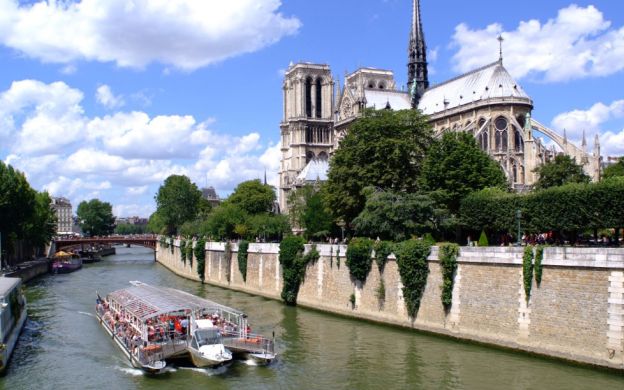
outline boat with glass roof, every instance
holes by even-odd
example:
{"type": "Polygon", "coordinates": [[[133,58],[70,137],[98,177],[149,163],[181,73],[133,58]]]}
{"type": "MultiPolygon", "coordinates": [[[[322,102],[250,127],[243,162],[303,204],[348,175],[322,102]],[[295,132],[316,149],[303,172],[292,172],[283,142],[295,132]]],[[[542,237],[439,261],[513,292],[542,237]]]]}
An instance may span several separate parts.
{"type": "Polygon", "coordinates": [[[243,312],[176,289],[152,286],[135,280],[130,287],[109,293],[105,298],[97,297],[96,315],[99,321],[130,361],[132,365],[149,373],[156,374],[164,371],[168,363],[181,359],[190,360],[196,367],[214,367],[231,361],[233,357],[241,356],[251,358],[266,364],[275,358],[274,341],[248,332],[247,316],[243,312]]]}
{"type": "Polygon", "coordinates": [[[26,299],[21,288],[21,278],[13,278],[0,276],[0,375],[5,372],[7,365],[22,329],[26,321],[27,316],[26,299]]]}

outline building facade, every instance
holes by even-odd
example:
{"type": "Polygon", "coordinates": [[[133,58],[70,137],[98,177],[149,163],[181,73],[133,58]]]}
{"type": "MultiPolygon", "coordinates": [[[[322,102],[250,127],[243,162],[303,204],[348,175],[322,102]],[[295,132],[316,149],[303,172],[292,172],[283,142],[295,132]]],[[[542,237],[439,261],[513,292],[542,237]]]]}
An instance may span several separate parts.
{"type": "Polygon", "coordinates": [[[502,37],[500,57],[495,62],[436,85],[429,86],[425,42],[419,0],[412,0],[412,22],[408,46],[408,89],[398,89],[392,71],[370,68],[362,68],[346,76],[342,87],[336,86],[329,66],[309,63],[291,64],[285,74],[283,86],[284,114],[281,124],[280,206],[282,211],[288,212],[287,199],[290,192],[306,183],[327,179],[328,161],[353,122],[366,108],[387,109],[418,109],[428,116],[436,137],[440,137],[446,132],[467,132],[473,135],[482,149],[500,164],[511,186],[518,191],[529,190],[538,179],[534,169],[551,159],[557,153],[563,153],[574,158],[594,181],[599,179],[601,166],[600,147],[597,134],[591,152],[587,150],[585,134],[580,147],[569,142],[565,134],[561,135],[532,118],[533,101],[505,68],[502,53],[502,37]],[[547,136],[560,150],[546,147],[536,133],[547,136]]]}
{"type": "Polygon", "coordinates": [[[73,233],[73,219],[72,206],[68,198],[61,197],[52,197],[52,207],[55,211],[57,219],[56,235],[68,235],[73,233]]]}

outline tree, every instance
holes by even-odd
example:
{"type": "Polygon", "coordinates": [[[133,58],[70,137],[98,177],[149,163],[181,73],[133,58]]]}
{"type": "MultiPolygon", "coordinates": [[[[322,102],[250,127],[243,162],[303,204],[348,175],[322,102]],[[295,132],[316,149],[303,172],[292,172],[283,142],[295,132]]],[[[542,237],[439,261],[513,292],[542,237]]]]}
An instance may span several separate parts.
{"type": "Polygon", "coordinates": [[[170,175],[160,187],[156,196],[157,211],[166,226],[167,234],[174,234],[183,223],[195,219],[198,215],[201,196],[201,192],[193,182],[186,176],[174,175],[170,175]]]}
{"type": "Polygon", "coordinates": [[[56,225],[57,219],[55,211],[51,205],[51,198],[47,192],[35,193],[35,206],[34,211],[30,219],[27,221],[25,229],[25,238],[37,247],[44,247],[56,233],[56,225]]]}
{"type": "Polygon", "coordinates": [[[432,141],[432,132],[426,117],[416,110],[393,111],[389,110],[367,110],[364,116],[356,120],[331,159],[327,182],[323,190],[324,201],[331,206],[332,213],[336,219],[340,218],[349,223],[361,212],[365,205],[366,199],[363,189],[369,186],[396,192],[415,192],[418,188],[417,179],[420,173],[423,158],[432,141]]]}
{"type": "Polygon", "coordinates": [[[205,234],[214,238],[223,239],[230,238],[234,238],[238,235],[235,232],[237,226],[244,224],[248,216],[242,209],[231,203],[224,202],[215,208],[213,210],[206,221],[202,224],[201,233],[205,234]]]}
{"type": "Polygon", "coordinates": [[[403,193],[395,193],[387,191],[377,191],[370,187],[366,189],[367,197],[365,208],[353,221],[353,225],[358,235],[362,235],[374,238],[378,237],[383,240],[402,241],[410,238],[416,234],[421,234],[434,229],[436,225],[434,201],[429,196],[416,193],[409,194],[403,193]]]}
{"type": "Polygon", "coordinates": [[[150,215],[147,226],[146,231],[151,233],[160,234],[166,234],[166,227],[165,223],[163,219],[158,212],[155,212],[150,215]]]}
{"type": "Polygon", "coordinates": [[[30,219],[34,212],[36,203],[35,195],[36,193],[30,186],[23,173],[14,169],[11,165],[6,165],[0,160],[0,232],[4,241],[11,235],[22,236],[25,222],[30,219]]]}
{"type": "Polygon", "coordinates": [[[319,190],[311,185],[307,185],[290,192],[288,197],[289,211],[289,219],[294,226],[305,230],[303,235],[308,239],[316,238],[319,239],[327,236],[331,233],[335,226],[332,215],[329,211],[319,190]]]}
{"type": "Polygon", "coordinates": [[[231,195],[224,202],[238,207],[245,212],[252,215],[271,211],[273,207],[276,197],[272,187],[268,185],[262,184],[260,180],[256,179],[240,183],[231,195]]]}
{"type": "Polygon", "coordinates": [[[552,160],[536,168],[534,171],[538,174],[539,178],[535,185],[535,189],[544,189],[556,186],[559,186],[570,183],[589,183],[592,179],[584,173],[582,166],[576,163],[575,159],[563,154],[559,154],[552,160]]]}
{"type": "Polygon", "coordinates": [[[89,201],[83,201],[78,205],[77,214],[81,228],[87,236],[101,236],[113,233],[115,226],[115,218],[112,213],[112,207],[110,203],[101,201],[97,199],[93,199],[89,201]]]}
{"type": "Polygon", "coordinates": [[[610,165],[604,169],[603,174],[603,179],[607,179],[615,177],[624,177],[624,158],[620,158],[617,162],[617,163],[610,165]]]}
{"type": "Polygon", "coordinates": [[[442,138],[434,143],[428,153],[423,165],[420,181],[423,191],[437,191],[436,198],[447,207],[451,213],[457,215],[459,211],[461,200],[471,193],[489,187],[497,187],[503,189],[508,187],[507,181],[501,167],[484,152],[480,149],[472,135],[468,133],[449,132],[444,134],[442,138]]]}

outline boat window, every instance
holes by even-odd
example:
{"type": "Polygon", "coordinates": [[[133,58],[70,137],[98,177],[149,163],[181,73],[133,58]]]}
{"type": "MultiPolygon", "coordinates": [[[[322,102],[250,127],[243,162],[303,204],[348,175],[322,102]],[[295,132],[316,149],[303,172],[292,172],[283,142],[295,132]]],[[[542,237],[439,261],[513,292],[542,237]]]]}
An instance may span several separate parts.
{"type": "Polygon", "coordinates": [[[221,339],[219,330],[215,328],[211,329],[200,329],[195,332],[195,337],[199,346],[200,347],[204,345],[221,344],[221,339]]]}

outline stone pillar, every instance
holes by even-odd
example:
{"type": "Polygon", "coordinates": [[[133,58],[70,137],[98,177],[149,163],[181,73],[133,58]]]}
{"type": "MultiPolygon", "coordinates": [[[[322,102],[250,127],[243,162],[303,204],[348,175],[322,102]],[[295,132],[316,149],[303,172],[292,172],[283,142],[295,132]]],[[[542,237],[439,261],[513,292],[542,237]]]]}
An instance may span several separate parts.
{"type": "Polygon", "coordinates": [[[607,322],[609,327],[607,333],[607,356],[609,360],[616,364],[624,364],[624,272],[620,271],[612,271],[609,277],[608,321],[607,322]]]}
{"type": "Polygon", "coordinates": [[[523,271],[522,266],[519,271],[519,296],[518,303],[519,301],[518,314],[518,335],[519,341],[526,343],[528,340],[530,333],[530,316],[531,312],[530,305],[530,299],[527,303],[526,294],[524,288],[524,282],[523,271]]]}

